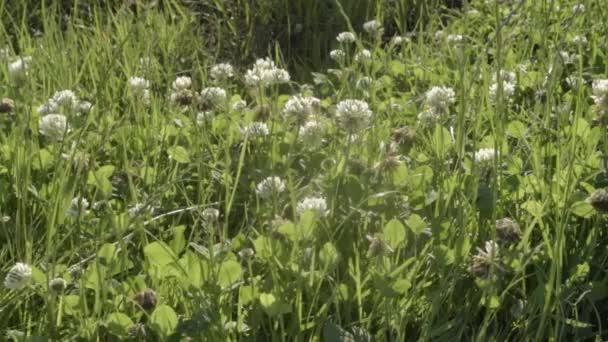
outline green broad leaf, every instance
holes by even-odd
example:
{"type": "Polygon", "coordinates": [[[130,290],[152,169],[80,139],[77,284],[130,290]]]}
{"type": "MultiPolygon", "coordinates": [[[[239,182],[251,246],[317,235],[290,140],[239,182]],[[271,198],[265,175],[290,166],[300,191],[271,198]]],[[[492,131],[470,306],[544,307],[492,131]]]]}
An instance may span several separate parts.
{"type": "Polygon", "coordinates": [[[242,269],[239,263],[233,260],[226,260],[220,265],[219,270],[218,279],[219,285],[223,287],[227,287],[241,280],[242,274],[242,269]]]}
{"type": "Polygon", "coordinates": [[[264,310],[269,316],[273,317],[291,312],[291,307],[289,304],[282,301],[278,299],[271,293],[261,293],[259,296],[259,300],[261,305],[264,310]]]}
{"type": "Polygon", "coordinates": [[[289,222],[282,224],[277,230],[277,231],[291,241],[295,241],[298,239],[298,235],[299,235],[295,225],[291,222],[289,222]]]}
{"type": "Polygon", "coordinates": [[[515,120],[509,123],[507,127],[506,133],[510,136],[514,138],[519,139],[524,138],[527,132],[527,128],[525,124],[519,121],[515,120]]]}
{"type": "Polygon", "coordinates": [[[34,283],[34,284],[46,286],[48,281],[45,273],[37,267],[35,266],[31,266],[32,270],[32,279],[34,283]]]}
{"type": "Polygon", "coordinates": [[[273,256],[275,254],[276,246],[277,245],[276,241],[268,237],[261,236],[252,241],[258,258],[263,259],[270,260],[273,256]]]}
{"type": "Polygon", "coordinates": [[[74,316],[79,314],[80,313],[81,303],[80,299],[81,299],[79,295],[67,295],[62,297],[63,303],[63,312],[67,315],[69,315],[74,316]]]}
{"type": "Polygon", "coordinates": [[[330,242],[324,244],[319,253],[319,257],[321,262],[328,271],[336,267],[339,261],[340,257],[338,252],[335,246],[330,242]]]}
{"type": "Polygon", "coordinates": [[[424,220],[423,218],[416,214],[411,214],[408,219],[407,218],[406,224],[412,232],[416,235],[418,235],[422,233],[427,228],[427,224],[424,220]]]}
{"type": "Polygon", "coordinates": [[[327,321],[323,328],[323,342],[355,342],[356,340],[354,336],[343,328],[334,323],[327,321]]]}
{"type": "Polygon", "coordinates": [[[403,186],[407,184],[408,180],[408,171],[406,166],[405,163],[401,163],[403,164],[398,165],[396,169],[392,171],[392,173],[393,183],[397,186],[403,186]]]}
{"type": "Polygon", "coordinates": [[[389,65],[390,71],[395,75],[405,75],[406,71],[406,67],[404,63],[401,62],[396,60],[392,60],[389,65]]]}
{"type": "Polygon", "coordinates": [[[385,240],[391,247],[396,248],[397,246],[405,241],[406,233],[405,228],[401,222],[396,219],[392,219],[384,226],[383,231],[383,235],[385,240]]]}
{"type": "Polygon", "coordinates": [[[183,147],[181,146],[171,146],[167,151],[168,154],[170,158],[174,160],[178,163],[186,163],[190,162],[190,159],[188,151],[183,147]]]}
{"type": "Polygon", "coordinates": [[[165,244],[161,242],[152,242],[144,247],[144,255],[147,261],[151,265],[161,267],[165,266],[177,260],[177,259],[170,247],[165,244]]]}
{"type": "Polygon", "coordinates": [[[174,310],[170,307],[166,305],[159,305],[150,316],[150,324],[156,332],[163,337],[167,337],[173,333],[178,323],[178,318],[174,310]]]}
{"type": "Polygon", "coordinates": [[[187,244],[187,238],[185,237],[185,233],[186,227],[183,225],[182,225],[175,227],[173,230],[173,238],[171,242],[171,248],[172,250],[176,255],[181,253],[183,251],[187,244]]]}
{"type": "Polygon", "coordinates": [[[247,285],[245,286],[241,286],[239,289],[239,300],[240,304],[245,305],[246,305],[252,302],[259,297],[258,288],[253,285],[247,285]]]}
{"type": "Polygon", "coordinates": [[[297,231],[300,239],[307,240],[313,238],[316,225],[317,218],[315,213],[311,211],[305,211],[300,217],[297,226],[297,231]]]}
{"type": "Polygon", "coordinates": [[[106,266],[110,266],[114,261],[117,256],[117,247],[110,243],[105,243],[107,244],[103,244],[97,253],[97,259],[101,265],[106,266]]]}
{"type": "Polygon", "coordinates": [[[105,198],[106,197],[110,196],[112,192],[112,184],[109,179],[113,174],[116,168],[112,165],[106,165],[101,167],[95,171],[90,171],[87,178],[87,184],[95,186],[102,194],[105,198]]]}
{"type": "Polygon", "coordinates": [[[590,126],[588,122],[584,119],[582,118],[578,118],[573,124],[571,127],[575,130],[575,133],[577,137],[586,139],[588,136],[590,132],[590,126]]]}
{"type": "Polygon", "coordinates": [[[111,333],[117,336],[122,336],[127,335],[130,327],[134,325],[133,320],[123,313],[117,312],[116,313],[112,313],[108,315],[107,319],[105,324],[111,333]]]}
{"type": "Polygon", "coordinates": [[[449,150],[452,144],[452,137],[448,129],[440,125],[437,125],[433,134],[431,141],[435,150],[437,157],[444,157],[449,150]]]}
{"type": "Polygon", "coordinates": [[[528,212],[531,215],[536,218],[542,218],[543,214],[543,207],[541,203],[537,201],[533,200],[528,200],[530,201],[527,201],[522,204],[522,208],[528,212]]]}
{"type": "Polygon", "coordinates": [[[402,295],[406,293],[412,286],[411,282],[406,279],[397,279],[392,285],[393,290],[398,293],[402,295]]]}
{"type": "Polygon", "coordinates": [[[573,214],[579,217],[585,218],[589,218],[595,214],[595,211],[593,207],[586,201],[578,201],[574,203],[573,203],[570,209],[573,214]]]}
{"type": "Polygon", "coordinates": [[[53,155],[46,149],[42,149],[38,151],[37,156],[35,156],[32,160],[32,167],[36,170],[45,170],[51,167],[53,163],[53,155]]]}

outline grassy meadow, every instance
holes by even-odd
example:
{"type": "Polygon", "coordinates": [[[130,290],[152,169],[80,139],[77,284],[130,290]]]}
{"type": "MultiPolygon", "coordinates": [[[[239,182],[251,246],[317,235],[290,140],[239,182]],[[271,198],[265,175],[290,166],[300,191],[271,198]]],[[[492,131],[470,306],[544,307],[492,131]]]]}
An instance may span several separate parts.
{"type": "Polygon", "coordinates": [[[462,8],[442,5],[442,1],[169,0],[116,2],[0,0],[0,255],[3,284],[0,288],[0,334],[8,341],[605,341],[608,337],[608,33],[608,2],[597,0],[464,1],[462,8]]]}

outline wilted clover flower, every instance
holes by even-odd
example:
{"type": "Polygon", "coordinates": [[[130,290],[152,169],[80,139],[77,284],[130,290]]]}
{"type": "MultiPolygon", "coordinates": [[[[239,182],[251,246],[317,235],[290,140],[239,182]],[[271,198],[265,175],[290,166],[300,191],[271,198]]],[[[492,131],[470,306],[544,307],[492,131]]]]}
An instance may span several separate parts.
{"type": "Polygon", "coordinates": [[[224,89],[217,87],[206,87],[201,92],[201,100],[208,104],[215,106],[219,106],[225,103],[226,99],[226,92],[224,89]]]}
{"type": "Polygon", "coordinates": [[[336,115],[339,122],[344,129],[349,132],[352,133],[359,131],[367,126],[373,114],[373,112],[369,109],[369,105],[364,101],[352,99],[346,99],[337,104],[336,115]]]}
{"type": "Polygon", "coordinates": [[[343,50],[339,49],[337,49],[330,51],[330,55],[329,53],[331,59],[337,62],[343,62],[346,56],[346,54],[343,50]]]}
{"type": "Polygon", "coordinates": [[[608,213],[608,190],[604,188],[600,189],[596,189],[587,199],[587,201],[597,212],[602,213],[608,213]]]}
{"type": "Polygon", "coordinates": [[[416,136],[416,129],[406,126],[393,129],[392,134],[392,140],[400,146],[405,147],[410,147],[415,142],[416,136]]]}
{"type": "Polygon", "coordinates": [[[360,51],[354,56],[354,60],[358,62],[363,63],[368,62],[371,58],[371,53],[368,49],[364,49],[360,51]]]}
{"type": "Polygon", "coordinates": [[[350,32],[341,32],[336,38],[336,40],[341,43],[354,43],[356,40],[356,36],[354,33],[350,32]]]}
{"type": "Polygon", "coordinates": [[[383,28],[381,23],[379,21],[375,20],[371,20],[364,23],[363,26],[364,31],[365,31],[370,34],[380,34],[383,32],[383,28]]]}
{"type": "Polygon", "coordinates": [[[190,89],[192,85],[192,79],[188,76],[178,76],[172,83],[171,91],[169,96],[170,102],[178,105],[187,106],[193,103],[195,98],[195,93],[190,89]]]}
{"type": "Polygon", "coordinates": [[[156,306],[157,302],[157,297],[155,291],[152,289],[148,288],[141,292],[135,295],[134,301],[137,307],[145,311],[149,311],[153,310],[156,306]]]}
{"type": "Polygon", "coordinates": [[[25,57],[20,57],[14,62],[8,64],[8,68],[9,76],[13,81],[18,82],[23,81],[28,75],[28,70],[32,61],[32,57],[28,56],[23,56],[25,57]]]}
{"type": "Polygon", "coordinates": [[[49,289],[53,294],[58,295],[62,294],[65,290],[67,286],[67,283],[65,279],[61,278],[55,278],[49,281],[49,289]]]}
{"type": "Polygon", "coordinates": [[[305,120],[310,116],[315,114],[320,108],[320,101],[318,98],[310,96],[303,96],[297,95],[290,98],[285,104],[283,112],[288,116],[294,119],[298,122],[301,122],[305,120]]]}
{"type": "Polygon", "coordinates": [[[442,113],[446,112],[450,105],[455,103],[456,100],[454,91],[452,88],[443,86],[435,86],[426,92],[426,104],[433,112],[438,113],[442,113]]]}
{"type": "Polygon", "coordinates": [[[592,98],[594,102],[600,111],[608,110],[608,79],[599,79],[593,81],[592,88],[592,98]]]}
{"type": "Polygon", "coordinates": [[[263,137],[269,135],[269,130],[267,125],[263,122],[252,122],[250,125],[245,127],[241,129],[241,132],[251,137],[263,137]]]}
{"type": "Polygon", "coordinates": [[[131,91],[134,96],[139,97],[142,102],[147,105],[150,103],[150,93],[149,89],[150,83],[149,81],[141,77],[132,76],[128,80],[128,85],[131,91]]]}
{"type": "Polygon", "coordinates": [[[43,135],[52,140],[58,141],[62,141],[64,137],[70,130],[69,125],[65,116],[61,114],[49,114],[40,118],[39,123],[39,132],[43,135]]]}
{"type": "Polygon", "coordinates": [[[275,63],[268,58],[263,59],[258,59],[253,66],[252,69],[247,70],[245,77],[245,84],[248,86],[268,86],[290,82],[290,75],[286,70],[276,67],[275,63]]]}
{"type": "Polygon", "coordinates": [[[214,80],[219,81],[225,80],[230,78],[234,76],[234,69],[232,65],[228,63],[220,63],[213,66],[210,71],[210,75],[214,80]]]}
{"type": "Polygon", "coordinates": [[[520,241],[521,237],[521,232],[519,224],[511,218],[506,217],[495,221],[497,222],[495,226],[496,230],[496,235],[500,241],[507,242],[507,243],[520,241]]]}
{"type": "Polygon", "coordinates": [[[311,120],[306,122],[305,124],[300,127],[298,134],[299,139],[302,141],[306,148],[312,149],[317,147],[323,143],[323,137],[325,132],[325,128],[320,122],[315,120],[311,120]]]}
{"type": "Polygon", "coordinates": [[[328,213],[326,200],[321,197],[307,197],[298,203],[296,207],[296,212],[300,215],[307,211],[312,211],[319,217],[325,217],[328,213]]]}
{"type": "Polygon", "coordinates": [[[30,281],[32,277],[32,269],[29,265],[24,263],[18,262],[11,268],[5,278],[4,285],[7,288],[13,290],[18,290],[24,288],[30,281]]]}
{"type": "Polygon", "coordinates": [[[281,193],[285,191],[285,184],[281,178],[275,176],[273,177],[268,177],[256,185],[256,193],[260,198],[264,199],[268,199],[281,193]]]}
{"type": "Polygon", "coordinates": [[[0,114],[2,114],[11,113],[13,110],[15,106],[15,101],[10,98],[2,98],[0,101],[0,114]]]}
{"type": "Polygon", "coordinates": [[[393,249],[379,236],[375,236],[367,235],[366,238],[369,243],[367,254],[368,257],[374,257],[392,253],[393,249]]]}
{"type": "Polygon", "coordinates": [[[365,76],[357,80],[356,85],[357,88],[365,91],[370,89],[374,82],[372,78],[368,76],[365,76]]]}
{"type": "Polygon", "coordinates": [[[78,197],[71,199],[71,204],[67,212],[67,215],[73,218],[74,218],[85,215],[88,212],[89,202],[86,198],[78,197]]]}
{"type": "Polygon", "coordinates": [[[485,249],[477,248],[478,253],[473,256],[471,265],[470,270],[473,275],[480,278],[486,278],[489,274],[490,268],[492,265],[498,269],[502,270],[499,259],[499,247],[497,243],[491,240],[485,243],[485,249]]]}

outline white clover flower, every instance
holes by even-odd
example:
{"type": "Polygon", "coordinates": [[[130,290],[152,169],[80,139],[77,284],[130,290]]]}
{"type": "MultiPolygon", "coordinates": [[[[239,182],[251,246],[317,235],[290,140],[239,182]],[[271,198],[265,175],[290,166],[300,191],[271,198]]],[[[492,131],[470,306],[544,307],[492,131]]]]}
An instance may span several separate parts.
{"type": "Polygon", "coordinates": [[[356,86],[357,88],[363,90],[369,90],[373,84],[373,80],[371,77],[365,76],[356,81],[356,86]]]}
{"type": "Polygon", "coordinates": [[[478,17],[481,13],[477,10],[475,9],[471,9],[466,12],[466,15],[472,17],[478,17]]]}
{"type": "Polygon", "coordinates": [[[450,105],[455,103],[456,99],[454,90],[452,88],[443,86],[435,86],[426,92],[426,102],[428,107],[434,112],[438,114],[445,112],[449,107],[450,105]]]}
{"type": "Polygon", "coordinates": [[[53,140],[58,141],[62,141],[64,137],[70,130],[70,128],[67,119],[64,115],[60,114],[49,114],[40,118],[39,123],[39,133],[53,140]]]}
{"type": "Polygon", "coordinates": [[[202,213],[203,220],[206,222],[214,222],[218,220],[219,218],[220,213],[218,209],[212,208],[206,208],[202,213]]]}
{"type": "Polygon", "coordinates": [[[437,30],[434,34],[434,36],[435,40],[439,40],[444,39],[442,38],[446,35],[445,34],[443,30],[437,30]]]}
{"type": "Polygon", "coordinates": [[[364,23],[363,26],[364,31],[365,31],[370,34],[378,34],[382,32],[383,30],[382,24],[378,21],[376,20],[372,20],[364,23]]]}
{"type": "Polygon", "coordinates": [[[372,56],[371,52],[367,49],[364,49],[360,51],[354,56],[355,61],[363,63],[367,62],[370,60],[372,56]]]}
{"type": "Polygon", "coordinates": [[[574,44],[583,46],[588,44],[588,42],[587,38],[583,35],[577,35],[572,38],[572,43],[574,44]]]}
{"type": "Polygon", "coordinates": [[[32,267],[25,263],[18,262],[11,268],[5,278],[4,285],[7,288],[11,290],[19,290],[25,287],[31,281],[32,277],[32,267]]]}
{"type": "MultiPolygon", "coordinates": [[[[503,82],[511,83],[516,85],[517,81],[516,74],[513,72],[501,69],[499,72],[501,78],[503,82]]],[[[493,72],[492,76],[492,80],[493,82],[497,82],[497,74],[493,72]]]]}
{"type": "Polygon", "coordinates": [[[246,101],[241,99],[241,100],[236,101],[232,106],[232,111],[236,112],[241,111],[242,111],[247,108],[247,103],[246,101]]]}
{"type": "Polygon", "coordinates": [[[150,83],[149,81],[141,77],[135,77],[133,76],[128,79],[128,85],[132,93],[137,97],[139,97],[142,102],[147,105],[150,103],[150,93],[149,89],[150,83]]]}
{"type": "Polygon", "coordinates": [[[263,84],[271,85],[275,84],[279,84],[288,83],[290,80],[290,74],[284,69],[278,68],[274,68],[276,69],[268,70],[264,71],[262,75],[263,84]]]}
{"type": "Polygon", "coordinates": [[[578,14],[583,13],[585,12],[585,8],[584,4],[577,4],[573,6],[572,9],[573,14],[578,14]]]}
{"type": "Polygon", "coordinates": [[[344,129],[351,133],[361,130],[367,126],[373,114],[369,107],[368,103],[364,101],[352,99],[346,99],[337,104],[336,117],[344,129]]]}
{"type": "Polygon", "coordinates": [[[298,137],[307,148],[312,149],[317,147],[322,144],[325,131],[324,126],[320,122],[315,120],[310,120],[312,121],[307,121],[304,125],[299,128],[298,137]]]}
{"type": "Polygon", "coordinates": [[[308,211],[312,211],[319,217],[324,217],[328,214],[327,205],[325,198],[319,197],[308,197],[297,203],[296,212],[300,215],[308,211]]]}
{"type": "Polygon", "coordinates": [[[56,113],[60,111],[59,105],[55,102],[50,100],[45,103],[41,105],[37,108],[37,111],[39,115],[43,115],[51,113],[56,113]]]}
{"type": "Polygon", "coordinates": [[[492,162],[496,156],[496,151],[492,148],[481,148],[475,153],[474,158],[475,162],[478,163],[484,164],[492,162]]]}
{"type": "Polygon", "coordinates": [[[341,62],[345,59],[346,55],[346,54],[343,50],[339,49],[337,49],[330,51],[330,55],[329,53],[331,59],[337,62],[341,62]]]}
{"type": "Polygon", "coordinates": [[[390,43],[393,46],[401,45],[405,43],[408,43],[412,40],[408,37],[399,36],[395,36],[391,38],[390,43]]]}
{"type": "Polygon", "coordinates": [[[127,210],[129,217],[134,218],[138,216],[143,215],[147,213],[153,213],[154,209],[151,205],[147,205],[142,203],[137,203],[132,207],[127,210]]]}
{"type": "Polygon", "coordinates": [[[25,79],[28,75],[28,70],[32,61],[32,57],[28,56],[24,56],[11,63],[8,64],[8,70],[10,78],[15,81],[21,81],[25,79]]]}
{"type": "Polygon", "coordinates": [[[217,81],[220,81],[228,79],[234,76],[234,69],[232,65],[228,63],[220,63],[213,66],[210,71],[210,76],[217,81]]]}
{"type": "Polygon", "coordinates": [[[293,118],[299,122],[306,120],[307,116],[314,115],[320,108],[320,101],[318,98],[309,96],[302,96],[298,95],[292,97],[286,102],[283,110],[284,114],[289,117],[293,118]]]}
{"type": "Polygon", "coordinates": [[[281,193],[285,191],[286,186],[282,179],[278,177],[268,177],[256,185],[256,193],[260,198],[264,199],[268,199],[281,193]]]}
{"type": "Polygon", "coordinates": [[[242,133],[247,135],[251,137],[264,137],[268,135],[269,135],[269,130],[267,125],[263,122],[252,122],[250,125],[243,128],[241,130],[242,133]]]}
{"type": "Polygon", "coordinates": [[[80,197],[76,197],[71,200],[71,202],[70,206],[67,211],[67,215],[73,218],[76,218],[80,216],[84,216],[88,211],[89,205],[89,201],[85,198],[80,197]]]}
{"type": "Polygon", "coordinates": [[[577,76],[569,75],[571,76],[566,77],[565,80],[568,85],[571,89],[577,89],[579,84],[579,80],[577,76]]]}
{"type": "Polygon", "coordinates": [[[204,101],[213,105],[220,105],[226,102],[226,92],[224,89],[217,87],[206,87],[201,92],[201,99],[204,101]]]}
{"type": "Polygon", "coordinates": [[[499,246],[495,241],[491,240],[485,242],[484,250],[478,247],[477,248],[478,252],[477,257],[480,257],[485,259],[489,261],[493,261],[496,260],[499,254],[499,246]]]}
{"type": "MultiPolygon", "coordinates": [[[[503,96],[508,99],[510,99],[515,93],[516,88],[516,84],[505,80],[504,82],[503,80],[503,96]]],[[[492,102],[496,101],[498,94],[498,88],[499,84],[496,82],[492,84],[491,84],[489,88],[489,97],[492,102]]]]}
{"type": "Polygon", "coordinates": [[[286,70],[276,67],[275,63],[268,58],[263,59],[258,59],[253,66],[252,69],[247,70],[245,77],[245,84],[250,87],[257,86],[269,86],[289,82],[290,76],[286,70]]]}
{"type": "Polygon", "coordinates": [[[604,110],[608,109],[608,79],[599,79],[593,81],[592,88],[592,98],[600,110],[604,110]]]}
{"type": "Polygon", "coordinates": [[[354,33],[350,32],[341,32],[336,38],[336,40],[341,43],[354,43],[356,40],[356,36],[354,33]]]}
{"type": "Polygon", "coordinates": [[[73,91],[69,90],[63,90],[56,92],[50,100],[56,103],[60,106],[71,108],[76,108],[78,104],[79,101],[77,97],[73,91]]]}
{"type": "Polygon", "coordinates": [[[0,60],[6,60],[10,55],[10,50],[8,46],[3,47],[5,48],[0,48],[0,60]]]}
{"type": "Polygon", "coordinates": [[[179,76],[173,81],[172,85],[172,89],[177,91],[189,89],[192,85],[192,81],[190,77],[188,76],[179,76]]]}
{"type": "Polygon", "coordinates": [[[425,126],[432,125],[438,121],[441,117],[441,114],[437,112],[432,108],[431,109],[430,107],[425,110],[419,113],[417,117],[420,123],[425,126]]]}
{"type": "Polygon", "coordinates": [[[133,76],[128,79],[128,84],[130,89],[135,92],[139,92],[149,88],[150,84],[150,82],[142,77],[137,77],[133,76]]]}
{"type": "Polygon", "coordinates": [[[449,34],[446,39],[448,43],[455,44],[459,44],[463,42],[464,41],[464,37],[462,35],[458,34],[449,34]]]}
{"type": "Polygon", "coordinates": [[[576,61],[578,57],[576,54],[571,54],[566,51],[559,51],[560,57],[564,64],[568,65],[569,64],[574,64],[576,61]]]}
{"type": "Polygon", "coordinates": [[[213,120],[215,116],[213,112],[211,111],[205,111],[201,112],[198,112],[196,117],[196,121],[197,125],[202,126],[209,122],[213,121],[213,120]]]}

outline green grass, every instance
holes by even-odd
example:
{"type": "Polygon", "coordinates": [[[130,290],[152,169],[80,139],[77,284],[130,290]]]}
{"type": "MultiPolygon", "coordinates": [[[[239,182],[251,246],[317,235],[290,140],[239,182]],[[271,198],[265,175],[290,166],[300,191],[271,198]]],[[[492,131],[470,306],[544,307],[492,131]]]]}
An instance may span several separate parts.
{"type": "Polygon", "coordinates": [[[475,2],[461,11],[421,9],[417,1],[396,1],[402,12],[393,19],[382,5],[355,8],[360,2],[342,0],[325,13],[306,1],[258,2],[269,6],[267,13],[236,0],[237,7],[222,9],[222,3],[165,1],[156,6],[133,5],[114,8],[75,1],[72,6],[20,6],[1,0],[0,46],[8,46],[0,68],[0,97],[14,100],[13,110],[0,116],[0,257],[7,284],[19,274],[11,268],[19,261],[32,266],[32,276],[17,289],[0,288],[0,331],[16,341],[119,341],[244,340],[265,341],[556,340],[575,341],[607,339],[605,317],[608,313],[606,206],[606,157],[608,150],[605,114],[592,97],[594,81],[608,78],[606,6],[603,1],[583,1],[586,11],[573,14],[574,1],[475,2]],[[278,65],[291,71],[291,82],[268,86],[245,86],[257,36],[234,37],[257,28],[258,21],[243,25],[217,20],[237,9],[273,24],[302,15],[303,36],[287,46],[279,40],[258,43],[278,65]],[[68,89],[94,106],[82,115],[73,108],[55,109],[66,117],[71,130],[55,132],[64,139],[51,139],[37,109],[58,91],[68,89]],[[321,101],[311,109],[325,134],[307,141],[298,121],[284,112],[285,104],[297,94],[313,95],[321,101]],[[224,88],[227,96],[214,103],[194,96],[189,106],[171,102],[172,82],[179,76],[191,76],[193,93],[183,90],[182,99],[211,86],[224,88]],[[347,99],[365,100],[373,114],[363,128],[348,132],[341,102],[347,99]],[[432,114],[428,91],[437,86],[451,87],[455,95],[432,114]],[[215,81],[209,72],[214,63],[234,62],[235,78],[215,81]],[[27,75],[17,80],[7,66],[21,57],[32,56],[27,75]],[[259,183],[273,175],[283,180],[283,192],[256,192],[259,183]],[[149,105],[129,85],[130,76],[149,80],[149,105]],[[363,32],[362,22],[383,18],[385,38],[363,32]],[[310,196],[326,199],[326,210],[303,211],[301,202],[310,196]],[[358,38],[354,44],[338,43],[333,37],[351,25],[358,38]],[[216,29],[201,24],[200,9],[213,5],[216,29]],[[270,134],[263,136],[244,133],[253,122],[265,123],[270,134]],[[509,235],[495,222],[509,217],[520,227],[509,235]],[[387,42],[395,26],[399,36],[415,30],[402,44],[387,42]],[[327,50],[344,48],[346,58],[338,63],[329,58],[327,50]],[[354,58],[363,49],[369,49],[372,58],[365,63],[354,58]],[[329,13],[335,19],[314,37],[315,25],[323,26],[329,13]],[[498,253],[480,253],[496,240],[498,253]],[[85,209],[71,203],[81,197],[90,203],[85,209]],[[579,46],[572,39],[583,35],[588,43],[579,46]],[[561,51],[576,55],[570,62],[561,51]],[[247,107],[234,106],[244,99],[247,107]]]}

